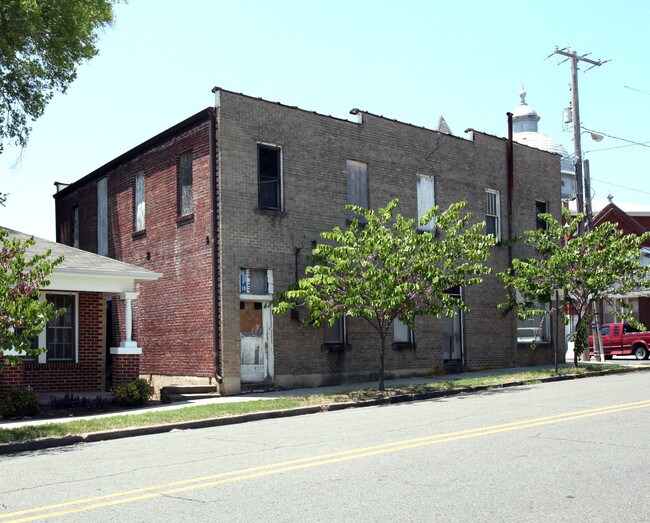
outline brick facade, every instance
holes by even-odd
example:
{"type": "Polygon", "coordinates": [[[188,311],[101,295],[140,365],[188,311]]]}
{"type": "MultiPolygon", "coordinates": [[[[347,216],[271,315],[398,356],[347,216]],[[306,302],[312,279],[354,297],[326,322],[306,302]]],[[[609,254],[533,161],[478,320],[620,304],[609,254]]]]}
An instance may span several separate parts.
{"type": "MultiPolygon", "coordinates": [[[[394,198],[400,198],[399,212],[416,217],[416,185],[418,174],[435,178],[436,203],[442,208],[463,199],[476,220],[485,219],[485,189],[499,190],[502,239],[508,241],[508,141],[473,131],[465,139],[361,112],[361,122],[342,120],[221,90],[213,124],[212,109],[205,110],[155,137],[61,191],[56,197],[57,231],[61,242],[70,243],[72,208],[78,205],[80,218],[80,247],[97,252],[97,179],[108,178],[109,256],[165,274],[160,281],[138,285],[139,299],[134,302],[134,338],[143,349],[139,374],[150,377],[212,379],[223,376],[222,392],[231,393],[241,389],[240,292],[240,268],[271,270],[275,290],[282,290],[295,281],[296,263],[299,276],[303,276],[308,256],[321,231],[346,225],[347,182],[346,159],[368,163],[369,206],[378,208],[394,198]],[[281,147],[283,209],[277,212],[258,209],[258,143],[281,147]],[[178,217],[178,190],[179,154],[192,150],[193,176],[193,215],[178,217]],[[146,229],[136,233],[134,227],[134,186],[136,174],[145,173],[146,229]]],[[[280,388],[376,378],[378,340],[361,319],[348,320],[346,351],[323,350],[323,329],[301,329],[288,313],[272,319],[273,386],[280,388]]],[[[514,316],[503,318],[495,305],[506,297],[495,277],[490,275],[482,286],[465,289],[464,298],[471,311],[463,316],[464,368],[482,368],[534,363],[547,359],[548,350],[533,352],[517,346],[514,316]]],[[[560,215],[560,157],[514,143],[514,171],[512,237],[535,226],[535,200],[545,201],[551,214],[560,215]]],[[[444,371],[442,319],[420,318],[417,323],[415,349],[387,351],[386,376],[425,374],[444,371]]],[[[495,248],[490,262],[496,272],[508,266],[510,256],[522,255],[524,247],[500,245],[495,248]]]]}
{"type": "Polygon", "coordinates": [[[140,355],[112,355],[112,379],[113,385],[131,381],[137,379],[140,374],[140,355]]]}
{"type": "Polygon", "coordinates": [[[13,367],[5,366],[0,381],[0,393],[16,386],[26,386],[38,392],[74,391],[79,392],[101,392],[105,390],[106,382],[105,362],[106,358],[105,341],[105,316],[104,312],[105,302],[103,294],[94,292],[78,292],[78,303],[77,361],[73,363],[39,363],[33,362],[23,363],[13,367]]]}

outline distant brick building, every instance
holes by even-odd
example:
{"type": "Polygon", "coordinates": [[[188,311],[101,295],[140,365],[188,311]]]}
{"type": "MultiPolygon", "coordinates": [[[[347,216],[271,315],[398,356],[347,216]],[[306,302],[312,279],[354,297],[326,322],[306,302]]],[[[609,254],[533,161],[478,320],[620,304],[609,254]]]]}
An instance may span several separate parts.
{"type": "MultiPolygon", "coordinates": [[[[650,230],[650,212],[646,211],[624,211],[611,201],[593,217],[594,226],[599,226],[605,223],[612,223],[626,234],[632,234],[641,235],[650,230]]],[[[600,312],[603,324],[619,321],[613,313],[618,301],[624,301],[628,304],[635,319],[650,328],[650,298],[648,290],[614,298],[612,303],[602,302],[600,312]]],[[[642,244],[640,256],[642,265],[648,265],[650,261],[650,239],[642,244]]]]}
{"type": "MultiPolygon", "coordinates": [[[[488,228],[503,241],[493,251],[491,263],[495,271],[507,268],[510,257],[523,253],[523,245],[508,246],[506,241],[536,226],[538,212],[560,215],[560,156],[471,130],[465,139],[354,110],[356,121],[335,118],[215,88],[217,102],[97,169],[56,194],[57,240],[165,274],[159,281],[138,285],[141,298],[134,305],[134,337],[143,349],[139,372],[156,384],[221,382],[221,392],[232,393],[255,386],[286,388],[370,379],[377,376],[377,338],[360,319],[349,319],[331,328],[301,329],[293,314],[272,317],[268,307],[273,291],[285,289],[304,274],[306,259],[322,231],[347,224],[346,202],[378,208],[397,196],[401,213],[415,218],[435,203],[443,208],[456,201],[466,200],[475,220],[487,220],[488,228]]],[[[461,369],[512,366],[553,360],[554,338],[549,325],[533,336],[543,341],[535,351],[530,350],[530,339],[512,315],[504,318],[495,305],[505,299],[504,290],[492,275],[481,286],[458,290],[472,311],[455,318],[420,318],[413,333],[398,323],[386,362],[387,376],[420,375],[461,369]]]]}

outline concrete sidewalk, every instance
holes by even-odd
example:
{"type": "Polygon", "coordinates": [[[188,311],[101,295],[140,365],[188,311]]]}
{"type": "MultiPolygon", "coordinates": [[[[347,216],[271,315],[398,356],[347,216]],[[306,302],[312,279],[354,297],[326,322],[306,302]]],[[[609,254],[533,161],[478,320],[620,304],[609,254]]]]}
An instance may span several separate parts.
{"type": "MultiPolygon", "coordinates": [[[[228,425],[267,419],[272,419],[346,409],[351,407],[374,406],[410,401],[417,401],[467,392],[467,390],[458,389],[449,391],[440,391],[398,396],[358,402],[320,404],[284,410],[277,410],[183,422],[72,435],[51,437],[0,444],[0,455],[31,451],[87,443],[145,435],[159,434],[173,430],[184,430],[228,425]]],[[[62,423],[83,419],[101,418],[119,415],[135,415],[145,412],[180,409],[197,405],[265,400],[283,397],[317,395],[376,388],[377,382],[360,383],[292,390],[251,393],[233,396],[181,402],[169,405],[153,404],[143,408],[92,416],[42,420],[27,420],[0,422],[0,429],[10,429],[50,423],[62,423]]],[[[386,380],[385,387],[398,387],[411,384],[421,384],[466,378],[508,374],[532,370],[553,369],[552,365],[491,370],[433,377],[386,380]]],[[[611,362],[630,366],[630,371],[641,370],[650,370],[650,361],[640,362],[635,361],[621,362],[620,360],[611,362]]],[[[552,377],[543,381],[554,381],[575,378],[571,377],[552,377]]],[[[490,387],[479,387],[471,391],[485,390],[490,387]]],[[[517,386],[517,382],[506,386],[517,386]]],[[[562,368],[571,364],[561,364],[562,368]]]]}
{"type": "MultiPolygon", "coordinates": [[[[200,405],[276,399],[277,398],[341,393],[356,390],[365,390],[377,387],[377,381],[372,382],[350,383],[339,385],[277,391],[259,392],[253,392],[230,396],[224,396],[216,398],[185,401],[170,404],[152,403],[145,407],[94,415],[59,418],[37,419],[38,420],[24,419],[14,421],[10,420],[0,420],[0,428],[12,428],[53,423],[62,423],[79,420],[101,418],[123,415],[135,415],[147,412],[156,411],[175,410],[200,405]]],[[[409,378],[385,380],[386,388],[446,381],[468,378],[508,374],[533,370],[546,370],[553,369],[554,365],[539,365],[541,366],[521,367],[491,370],[415,378],[409,378]]],[[[633,364],[636,360],[623,363],[621,360],[614,360],[613,364],[633,364]]],[[[562,368],[571,367],[570,362],[557,365],[562,368]]],[[[589,365],[597,362],[580,362],[589,365]]]]}

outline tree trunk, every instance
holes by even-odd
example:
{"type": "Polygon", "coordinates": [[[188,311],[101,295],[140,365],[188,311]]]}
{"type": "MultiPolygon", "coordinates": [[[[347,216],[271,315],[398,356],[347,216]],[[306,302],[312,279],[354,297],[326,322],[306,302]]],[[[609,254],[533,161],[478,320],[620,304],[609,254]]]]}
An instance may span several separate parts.
{"type": "Polygon", "coordinates": [[[381,392],[385,390],[384,379],[385,357],[385,336],[381,336],[380,358],[379,373],[379,379],[378,388],[381,392]]]}

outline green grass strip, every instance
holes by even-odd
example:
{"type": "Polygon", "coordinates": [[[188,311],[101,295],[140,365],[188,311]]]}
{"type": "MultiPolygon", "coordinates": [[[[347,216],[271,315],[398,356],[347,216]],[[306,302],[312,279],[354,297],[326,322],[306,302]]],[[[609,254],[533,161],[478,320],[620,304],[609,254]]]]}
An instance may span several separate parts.
{"type": "Polygon", "coordinates": [[[438,391],[471,389],[478,387],[498,387],[512,383],[532,384],[548,377],[586,375],[604,371],[609,372],[626,368],[619,365],[591,365],[577,368],[562,367],[557,374],[552,370],[538,370],[479,377],[451,379],[401,387],[391,387],[382,392],[375,389],[353,390],[344,393],[326,394],[226,403],[216,403],[171,410],[150,411],[139,414],[120,415],[55,423],[8,428],[0,428],[0,444],[57,436],[76,435],[114,430],[210,419],[261,412],[284,410],[299,407],[354,401],[365,401],[407,394],[417,394],[438,391]]]}

